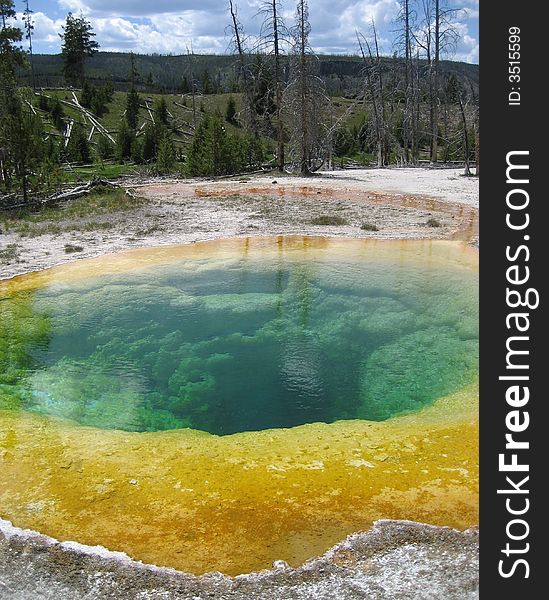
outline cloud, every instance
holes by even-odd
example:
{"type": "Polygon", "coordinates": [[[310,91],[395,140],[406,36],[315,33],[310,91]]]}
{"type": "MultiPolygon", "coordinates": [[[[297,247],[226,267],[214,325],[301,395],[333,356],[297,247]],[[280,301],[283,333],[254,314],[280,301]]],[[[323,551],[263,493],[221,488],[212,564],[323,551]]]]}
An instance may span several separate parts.
{"type": "Polygon", "coordinates": [[[454,56],[455,60],[472,63],[479,63],[479,44],[477,39],[466,34],[461,38],[454,56]]]}
{"type": "Polygon", "coordinates": [[[203,33],[198,33],[193,28],[193,22],[182,16],[177,16],[169,18],[165,15],[158,15],[146,23],[135,23],[127,19],[119,18],[99,18],[94,20],[94,27],[101,44],[101,49],[105,51],[130,50],[140,53],[147,53],[180,54],[185,53],[191,42],[196,52],[213,52],[222,53],[226,48],[220,38],[203,33]]]}
{"type": "MultiPolygon", "coordinates": [[[[53,19],[42,12],[37,12],[33,14],[34,28],[32,39],[34,44],[38,43],[42,43],[56,48],[60,47],[61,41],[59,34],[62,30],[65,20],[63,19],[53,19]]],[[[23,14],[18,12],[17,19],[21,24],[23,21],[23,14]]]]}
{"type": "MultiPolygon", "coordinates": [[[[153,0],[118,0],[114,2],[110,0],[59,0],[59,6],[77,13],[81,11],[85,14],[106,17],[115,17],[122,15],[129,17],[142,17],[153,16],[157,14],[176,14],[199,9],[211,13],[218,13],[226,11],[228,3],[223,0],[153,0]]],[[[240,2],[245,6],[249,2],[240,2]]]]}
{"type": "Polygon", "coordinates": [[[472,63],[479,63],[479,40],[469,32],[469,23],[462,21],[458,21],[454,24],[457,34],[457,40],[456,45],[450,56],[454,60],[472,63]]]}
{"type": "MultiPolygon", "coordinates": [[[[225,53],[230,43],[225,31],[230,21],[227,0],[115,0],[56,0],[62,11],[85,15],[90,21],[102,50],[127,51],[142,53],[184,53],[191,44],[198,53],[225,53]]],[[[394,20],[400,9],[399,0],[309,0],[310,18],[312,29],[310,43],[318,53],[356,53],[356,29],[368,36],[371,30],[371,20],[375,20],[381,51],[387,54],[393,52],[394,20]]],[[[478,61],[478,42],[475,22],[478,0],[457,0],[455,5],[468,10],[467,15],[461,10],[458,18],[460,25],[460,41],[454,57],[459,60],[478,61]]],[[[35,14],[37,51],[58,52],[60,45],[59,34],[63,22],[41,12],[35,14]]],[[[251,42],[257,37],[261,24],[261,17],[256,16],[262,0],[236,0],[240,19],[251,42]]],[[[295,0],[282,0],[283,13],[290,25],[293,20],[295,11],[295,0]]]]}

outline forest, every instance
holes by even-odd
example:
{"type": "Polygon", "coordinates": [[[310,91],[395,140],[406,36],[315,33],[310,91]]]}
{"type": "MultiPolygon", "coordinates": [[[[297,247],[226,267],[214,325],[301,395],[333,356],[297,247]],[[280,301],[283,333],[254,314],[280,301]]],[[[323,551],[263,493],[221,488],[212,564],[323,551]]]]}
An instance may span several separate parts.
{"type": "Polygon", "coordinates": [[[311,30],[308,0],[297,0],[293,20],[283,16],[291,0],[261,0],[257,19],[261,21],[260,36],[250,37],[239,20],[238,0],[227,0],[227,33],[233,53],[220,56],[194,54],[190,39],[187,53],[181,56],[143,55],[101,52],[91,23],[83,15],[68,14],[61,32],[62,50],[58,56],[33,54],[33,14],[28,2],[23,21],[17,21],[13,0],[0,0],[1,21],[0,44],[0,206],[6,208],[63,196],[68,189],[94,179],[113,179],[122,175],[208,177],[270,170],[307,176],[335,168],[462,164],[466,175],[480,174],[479,95],[478,66],[448,61],[459,37],[454,22],[457,10],[444,0],[401,0],[399,15],[393,25],[393,54],[382,57],[375,21],[364,31],[356,31],[356,56],[318,56],[310,42],[311,30]]]}

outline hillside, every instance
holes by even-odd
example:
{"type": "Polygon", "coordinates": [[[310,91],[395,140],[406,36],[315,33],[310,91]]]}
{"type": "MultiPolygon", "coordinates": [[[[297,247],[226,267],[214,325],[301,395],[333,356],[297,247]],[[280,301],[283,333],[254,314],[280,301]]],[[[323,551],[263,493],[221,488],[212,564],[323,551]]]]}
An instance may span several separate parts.
{"type": "MultiPolygon", "coordinates": [[[[163,93],[173,93],[184,92],[191,79],[191,71],[202,92],[206,88],[212,93],[225,93],[235,91],[235,57],[230,55],[195,55],[192,59],[188,56],[154,55],[134,55],[134,63],[138,76],[137,83],[140,91],[163,93]]],[[[325,81],[329,92],[334,95],[343,95],[351,93],[356,90],[361,80],[362,60],[356,56],[326,56],[319,56],[321,75],[325,81]]],[[[112,81],[116,90],[126,91],[130,86],[131,55],[126,53],[99,52],[87,62],[87,73],[90,81],[95,82],[112,81]]],[[[48,88],[63,86],[61,55],[35,55],[33,59],[37,86],[48,88]]],[[[441,74],[443,79],[453,74],[468,89],[471,85],[476,92],[479,84],[479,65],[448,61],[442,61],[441,66],[441,74]]],[[[383,62],[386,72],[391,75],[398,73],[401,63],[399,59],[385,58],[383,62]]],[[[21,84],[29,84],[31,75],[28,71],[20,71],[19,76],[21,84]]],[[[425,69],[425,63],[420,62],[421,67],[425,69]]]]}

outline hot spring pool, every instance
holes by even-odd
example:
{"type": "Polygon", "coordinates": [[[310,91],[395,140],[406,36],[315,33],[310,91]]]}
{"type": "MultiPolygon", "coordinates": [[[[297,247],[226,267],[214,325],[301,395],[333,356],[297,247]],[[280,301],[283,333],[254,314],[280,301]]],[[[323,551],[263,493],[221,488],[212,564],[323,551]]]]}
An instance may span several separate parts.
{"type": "Polygon", "coordinates": [[[125,551],[135,558],[198,572],[214,569],[234,573],[264,567],[277,558],[297,563],[324,550],[350,532],[368,527],[375,518],[403,518],[464,527],[476,520],[476,392],[478,349],[478,268],[476,252],[456,242],[357,241],[283,237],[234,240],[134,251],[77,263],[0,283],[0,450],[3,466],[0,476],[0,516],[51,535],[125,551]]]}

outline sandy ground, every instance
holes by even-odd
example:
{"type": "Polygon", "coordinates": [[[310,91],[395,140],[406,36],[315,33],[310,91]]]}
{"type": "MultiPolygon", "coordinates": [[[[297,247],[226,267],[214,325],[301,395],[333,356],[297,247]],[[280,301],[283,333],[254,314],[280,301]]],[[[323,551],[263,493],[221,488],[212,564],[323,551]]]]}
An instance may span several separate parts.
{"type": "Polygon", "coordinates": [[[313,178],[298,178],[257,176],[227,181],[166,181],[149,183],[129,182],[128,186],[148,201],[134,210],[84,219],[69,220],[58,223],[63,231],[55,235],[22,236],[11,231],[0,233],[0,250],[15,244],[15,257],[0,260],[0,279],[53,266],[81,258],[88,258],[131,248],[195,242],[222,238],[289,234],[389,239],[464,239],[475,245],[478,240],[478,179],[462,177],[459,170],[399,169],[330,172],[313,178]],[[313,219],[326,215],[340,217],[346,221],[344,225],[314,225],[313,219]],[[69,244],[83,248],[80,252],[67,254],[64,247],[69,244]],[[90,231],[85,230],[91,221],[106,227],[90,231]],[[379,231],[367,231],[360,228],[364,224],[375,225],[379,231]],[[436,228],[429,225],[430,219],[436,221],[436,228]]]}
{"type": "MultiPolygon", "coordinates": [[[[310,179],[264,176],[219,181],[129,182],[136,193],[148,201],[134,210],[92,218],[96,222],[109,222],[109,228],[85,232],[87,219],[62,222],[62,234],[24,237],[12,232],[0,232],[0,250],[16,243],[16,255],[0,262],[0,279],[42,269],[81,258],[89,258],[126,249],[234,237],[293,234],[388,239],[461,239],[478,246],[478,179],[461,177],[459,170],[389,169],[330,172],[310,179]],[[324,226],[311,223],[316,216],[341,216],[346,224],[324,226]],[[83,251],[73,254],[65,253],[65,244],[81,245],[83,251]],[[379,231],[364,231],[360,226],[365,223],[376,225],[379,231]],[[436,219],[438,227],[429,226],[429,219],[436,219]]],[[[188,599],[281,600],[297,599],[378,600],[471,600],[478,597],[478,534],[403,522],[380,522],[369,533],[355,534],[318,559],[313,560],[294,570],[280,563],[271,571],[229,578],[217,573],[200,577],[144,565],[116,553],[59,542],[32,532],[19,530],[0,520],[0,598],[10,600],[188,599]]]]}

